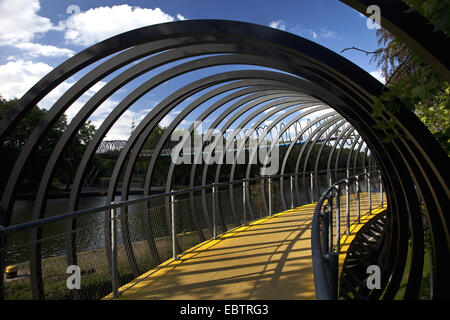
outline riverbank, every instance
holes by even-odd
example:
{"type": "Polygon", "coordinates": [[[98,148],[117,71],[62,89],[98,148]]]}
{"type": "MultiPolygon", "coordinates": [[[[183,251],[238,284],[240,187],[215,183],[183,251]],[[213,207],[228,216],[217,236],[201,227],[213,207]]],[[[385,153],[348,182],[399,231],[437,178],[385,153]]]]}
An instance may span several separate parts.
{"type": "MultiPolygon", "coordinates": [[[[109,267],[105,248],[100,248],[77,253],[78,265],[81,270],[81,289],[79,290],[80,298],[84,300],[96,300],[103,297],[112,291],[109,267]]],[[[52,257],[42,259],[42,280],[44,284],[44,294],[46,300],[63,300],[72,299],[73,292],[67,288],[66,282],[70,275],[66,273],[67,263],[65,254],[52,257]]],[[[30,274],[30,266],[29,262],[25,262],[16,265],[18,270],[18,278],[5,280],[5,300],[28,300],[32,299],[30,274]]],[[[147,241],[139,241],[132,243],[133,251],[141,274],[153,268],[157,265],[150,253],[147,241]]],[[[118,249],[117,257],[119,274],[119,281],[122,286],[135,278],[130,268],[124,246],[122,244],[118,249]]],[[[172,245],[170,236],[166,236],[154,240],[162,262],[168,259],[172,256],[172,245]]],[[[187,232],[176,236],[183,250],[187,250],[200,242],[200,239],[196,232],[187,232]]],[[[203,232],[209,233],[208,229],[203,232]]]]}
{"type": "MultiPolygon", "coordinates": [[[[101,197],[107,195],[107,188],[89,188],[83,190],[80,195],[81,198],[86,197],[101,197]]],[[[48,199],[59,199],[70,198],[71,191],[60,191],[56,192],[52,191],[48,196],[48,199]]],[[[16,200],[34,200],[35,197],[35,193],[18,193],[16,196],[16,200]]],[[[134,188],[129,191],[128,195],[144,195],[144,188],[134,188]]],[[[152,187],[151,194],[159,194],[165,192],[165,187],[152,187]]],[[[121,196],[121,190],[117,190],[115,194],[117,196],[121,196]]]]}

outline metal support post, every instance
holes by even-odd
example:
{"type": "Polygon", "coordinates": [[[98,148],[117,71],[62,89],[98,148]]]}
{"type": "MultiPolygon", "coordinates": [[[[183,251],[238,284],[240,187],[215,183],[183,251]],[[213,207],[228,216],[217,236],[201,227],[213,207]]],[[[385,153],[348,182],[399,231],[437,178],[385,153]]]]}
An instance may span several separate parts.
{"type": "Polygon", "coordinates": [[[4,301],[4,282],[5,262],[5,250],[6,240],[5,242],[6,237],[3,231],[3,226],[0,226],[0,277],[1,275],[0,281],[0,301],[4,301]]]}
{"type": "Polygon", "coordinates": [[[327,270],[327,274],[329,281],[331,292],[331,298],[335,300],[338,299],[338,275],[339,271],[338,260],[339,254],[334,252],[331,252],[326,255],[327,270]]]}
{"type": "Polygon", "coordinates": [[[360,189],[359,176],[356,176],[356,191],[357,209],[357,222],[359,225],[360,221],[360,211],[361,213],[360,206],[360,189]]]}
{"type": "Polygon", "coordinates": [[[328,229],[328,245],[329,251],[332,251],[333,245],[333,198],[331,195],[328,199],[328,229]]]}
{"type": "Polygon", "coordinates": [[[269,202],[268,200],[269,204],[269,216],[273,215],[272,214],[272,200],[271,183],[271,178],[268,178],[268,194],[269,202]]]}
{"type": "Polygon", "coordinates": [[[336,186],[336,251],[339,255],[340,249],[340,190],[339,186],[336,186]]]}
{"type": "Polygon", "coordinates": [[[217,235],[216,220],[216,187],[213,186],[212,189],[212,195],[213,211],[212,215],[213,225],[213,239],[217,239],[217,235]]]}
{"type": "Polygon", "coordinates": [[[367,182],[368,196],[368,200],[369,212],[371,215],[372,211],[372,207],[371,190],[371,177],[370,173],[367,173],[367,182]]]}
{"type": "Polygon", "coordinates": [[[174,195],[170,195],[170,199],[171,215],[171,226],[172,244],[173,260],[177,260],[176,243],[176,238],[175,219],[175,197],[174,195]]]}
{"type": "Polygon", "coordinates": [[[329,227],[329,213],[328,211],[324,211],[319,215],[321,215],[322,233],[322,237],[321,241],[322,245],[321,244],[322,250],[322,254],[324,254],[328,253],[330,249],[329,244],[329,233],[328,235],[329,227]]]}
{"type": "Polygon", "coordinates": [[[380,174],[379,178],[379,182],[380,198],[380,203],[381,209],[384,205],[383,192],[383,186],[381,174],[380,174]]]}
{"type": "Polygon", "coordinates": [[[247,182],[245,181],[243,181],[243,215],[244,225],[247,225],[246,216],[246,198],[247,182]]]}
{"type": "Polygon", "coordinates": [[[328,187],[331,187],[332,183],[332,175],[331,170],[327,170],[327,176],[328,180],[327,178],[328,182],[328,187]]]}
{"type": "Polygon", "coordinates": [[[295,208],[294,207],[294,176],[290,176],[290,189],[291,205],[291,209],[295,208]]]}
{"type": "Polygon", "coordinates": [[[113,294],[113,299],[119,296],[118,287],[118,280],[117,257],[117,223],[116,219],[117,217],[115,208],[110,210],[110,218],[111,224],[110,222],[111,240],[111,274],[113,294]]]}
{"type": "Polygon", "coordinates": [[[349,185],[349,181],[347,178],[345,181],[346,203],[346,234],[349,235],[350,235],[350,194],[349,185]]]}
{"type": "Polygon", "coordinates": [[[315,202],[314,201],[314,191],[313,193],[314,187],[314,177],[312,171],[310,174],[310,189],[311,199],[311,203],[315,202]]]}

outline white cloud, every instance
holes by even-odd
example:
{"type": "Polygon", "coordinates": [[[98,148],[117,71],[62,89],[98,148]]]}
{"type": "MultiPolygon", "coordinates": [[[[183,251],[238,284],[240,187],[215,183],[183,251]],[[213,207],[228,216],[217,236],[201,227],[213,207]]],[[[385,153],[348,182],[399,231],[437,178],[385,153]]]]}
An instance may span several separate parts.
{"type": "Polygon", "coordinates": [[[314,30],[306,28],[301,27],[303,26],[298,25],[292,28],[291,27],[291,32],[299,35],[311,38],[316,39],[318,38],[318,34],[314,30]]]}
{"type": "Polygon", "coordinates": [[[281,20],[275,20],[277,21],[273,21],[269,24],[269,28],[270,27],[281,30],[285,31],[286,29],[286,24],[281,20]]]}
{"type": "Polygon", "coordinates": [[[39,80],[53,69],[50,65],[40,62],[35,63],[31,61],[18,60],[16,61],[9,61],[5,64],[0,66],[0,94],[7,99],[11,99],[15,97],[19,98],[39,80]]]}
{"type": "Polygon", "coordinates": [[[21,50],[25,51],[25,57],[34,57],[41,56],[54,57],[61,56],[70,57],[75,53],[69,49],[56,47],[52,45],[45,45],[31,42],[37,37],[51,30],[60,30],[60,27],[54,26],[48,18],[40,16],[36,13],[40,10],[40,4],[38,0],[0,0],[0,46],[13,46],[21,50]]]}
{"type": "MultiPolygon", "coordinates": [[[[121,116],[115,123],[108,132],[103,140],[127,140],[131,134],[132,124],[134,122],[136,127],[147,113],[144,110],[136,112],[131,110],[126,110],[121,116]]],[[[102,117],[98,119],[92,118],[92,123],[98,128],[102,124],[105,117],[102,117]]]]}
{"type": "MultiPolygon", "coordinates": [[[[103,7],[93,8],[86,11],[71,15],[67,20],[61,23],[65,29],[65,39],[69,42],[80,45],[90,45],[126,31],[145,26],[161,23],[174,21],[175,18],[164,12],[159,8],[152,9],[133,7],[125,4],[109,7],[105,6],[103,7]]],[[[180,21],[185,18],[178,13],[177,17],[180,21]]]]}
{"type": "Polygon", "coordinates": [[[50,20],[50,19],[38,15],[37,13],[40,9],[40,5],[38,0],[0,0],[0,45],[9,45],[22,42],[28,42],[34,39],[37,34],[41,34],[53,29],[54,27],[50,20]]]}
{"type": "Polygon", "coordinates": [[[334,38],[338,37],[338,36],[336,32],[325,27],[320,28],[320,31],[316,31],[312,29],[302,27],[301,25],[298,25],[290,29],[291,32],[297,34],[301,36],[308,37],[313,39],[334,38]]]}
{"type": "Polygon", "coordinates": [[[45,56],[48,57],[60,57],[58,56],[66,57],[71,57],[76,53],[72,50],[64,48],[59,48],[52,45],[45,45],[36,43],[26,42],[19,43],[14,44],[15,47],[25,51],[25,55],[29,57],[45,56]]]}
{"type": "Polygon", "coordinates": [[[322,27],[320,31],[319,37],[322,38],[333,38],[337,37],[337,33],[336,32],[325,27],[322,27]]]}
{"type": "Polygon", "coordinates": [[[376,70],[371,72],[370,71],[370,75],[371,75],[379,81],[384,84],[385,84],[385,79],[383,75],[382,74],[381,70],[376,70]]]}

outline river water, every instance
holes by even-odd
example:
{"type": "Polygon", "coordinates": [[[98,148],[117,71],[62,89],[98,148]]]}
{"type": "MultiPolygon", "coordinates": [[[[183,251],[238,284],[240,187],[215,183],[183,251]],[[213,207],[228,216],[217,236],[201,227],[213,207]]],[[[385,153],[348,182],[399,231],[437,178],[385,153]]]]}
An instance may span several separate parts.
{"type": "MultiPolygon", "coordinates": [[[[88,214],[81,217],[77,221],[77,250],[82,251],[104,247],[104,237],[105,213],[100,212],[95,214],[88,214]]],[[[66,238],[66,221],[60,221],[60,222],[48,224],[43,228],[42,233],[41,251],[43,257],[55,256],[63,254],[66,252],[65,242],[66,238]]],[[[29,245],[35,241],[30,241],[31,234],[29,230],[15,232],[7,236],[6,257],[5,255],[6,264],[15,264],[29,260],[29,245]]],[[[15,204],[11,221],[11,225],[23,223],[31,220],[34,202],[30,200],[18,200],[15,204]]],[[[54,216],[67,212],[68,200],[66,197],[61,199],[49,199],[46,211],[46,217],[54,216]]],[[[106,196],[94,196],[92,197],[84,197],[80,199],[79,209],[91,208],[105,205],[106,196]]],[[[128,207],[128,214],[131,226],[135,226],[139,224],[137,213],[143,212],[143,204],[138,204],[128,207]]],[[[158,199],[157,203],[154,200],[152,206],[163,204],[163,199],[158,199]]],[[[130,195],[129,200],[141,197],[143,195],[130,195]]],[[[134,240],[142,236],[134,232],[134,240]]],[[[120,201],[120,196],[117,196],[115,201],[120,201]]],[[[119,245],[122,243],[119,237],[119,245]]]]}
{"type": "MultiPolygon", "coordinates": [[[[85,251],[105,247],[105,211],[94,214],[87,214],[77,219],[76,233],[77,251],[85,251]]],[[[41,252],[43,258],[66,254],[67,225],[66,220],[44,226],[42,231],[41,252]]],[[[30,244],[35,243],[29,230],[8,234],[5,259],[6,264],[15,264],[30,260],[30,244]]],[[[150,223],[155,237],[168,236],[168,232],[164,208],[164,198],[159,198],[151,201],[150,223]]],[[[128,206],[128,220],[132,242],[145,240],[142,219],[144,208],[144,203],[128,206]]],[[[15,202],[11,225],[19,224],[31,220],[34,202],[30,200],[20,200],[15,202]]],[[[46,217],[54,216],[67,212],[68,198],[49,199],[46,211],[46,217]]],[[[91,197],[84,197],[80,199],[79,209],[93,208],[106,205],[106,196],[93,196],[91,197]]],[[[285,196],[289,204],[290,198],[288,183],[286,184],[285,196]]],[[[118,245],[122,245],[120,222],[118,228],[118,245]]],[[[230,212],[228,201],[222,201],[225,212],[230,212]]],[[[239,197],[243,191],[237,191],[236,203],[241,203],[239,197]]],[[[130,195],[129,200],[141,197],[143,195],[130,195]]],[[[189,205],[185,204],[183,211],[189,210],[189,205]]],[[[115,201],[120,202],[120,196],[116,196],[115,201]]],[[[184,214],[185,218],[191,215],[184,214]]],[[[305,198],[304,191],[301,196],[305,198]]],[[[191,222],[184,225],[192,225],[191,222]]]]}

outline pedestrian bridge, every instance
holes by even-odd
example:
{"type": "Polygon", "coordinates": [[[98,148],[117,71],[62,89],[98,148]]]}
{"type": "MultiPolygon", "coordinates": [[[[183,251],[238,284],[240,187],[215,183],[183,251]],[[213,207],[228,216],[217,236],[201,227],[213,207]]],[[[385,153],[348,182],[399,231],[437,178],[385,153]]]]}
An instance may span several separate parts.
{"type": "MultiPolygon", "coordinates": [[[[449,157],[426,127],[401,101],[390,101],[390,111],[374,107],[387,88],[365,71],[339,55],[302,37],[272,28],[243,22],[214,20],[190,20],[143,27],[104,40],[71,57],[39,81],[0,120],[0,147],[15,148],[14,133],[34,107],[70,77],[74,82],[42,117],[4,170],[6,177],[0,201],[0,299],[387,299],[448,298],[450,278],[449,157]],[[101,156],[102,143],[114,126],[121,127],[123,116],[143,111],[127,140],[113,146],[114,157],[101,156]],[[107,102],[112,107],[89,140],[73,155],[69,147],[86,122],[107,102]],[[94,185],[100,177],[105,191],[101,205],[93,205],[82,197],[84,185],[94,185]],[[51,195],[62,183],[55,178],[57,171],[67,173],[70,198],[51,202],[51,195]],[[52,129],[75,102],[81,107],[59,137],[52,136],[52,129]],[[370,265],[380,268],[379,288],[370,288],[366,282],[370,265]],[[23,216],[18,214],[23,205],[17,197],[31,187],[32,203],[23,216]],[[131,185],[144,191],[141,197],[131,198],[131,185]],[[148,97],[153,94],[161,98],[152,108],[148,97]],[[50,214],[49,205],[57,205],[59,212],[50,214]],[[151,150],[151,156],[141,157],[142,150],[151,150]],[[31,162],[42,170],[29,171],[31,162]],[[75,159],[67,170],[67,159],[75,159]],[[48,154],[41,153],[45,143],[48,154]]],[[[406,41],[450,82],[448,56],[441,49],[449,39],[441,33],[430,30],[430,24],[399,1],[392,0],[381,10],[383,26],[406,41]]],[[[358,10],[365,9],[364,1],[347,1],[358,10]]]]}
{"type": "MultiPolygon", "coordinates": [[[[117,299],[148,300],[160,299],[191,300],[228,300],[232,299],[243,300],[249,299],[260,300],[311,300],[315,299],[311,245],[311,226],[316,203],[302,206],[251,222],[247,225],[235,228],[217,236],[217,238],[206,241],[180,254],[176,260],[171,259],[144,274],[118,289],[117,299]]],[[[362,225],[386,209],[382,206],[369,213],[367,194],[362,194],[361,210],[367,213],[361,215],[359,224],[357,220],[356,207],[352,207],[351,219],[354,219],[349,236],[345,233],[341,240],[340,264],[341,270],[349,245],[362,225]]],[[[114,294],[110,294],[103,299],[112,299],[114,294]]]]}

